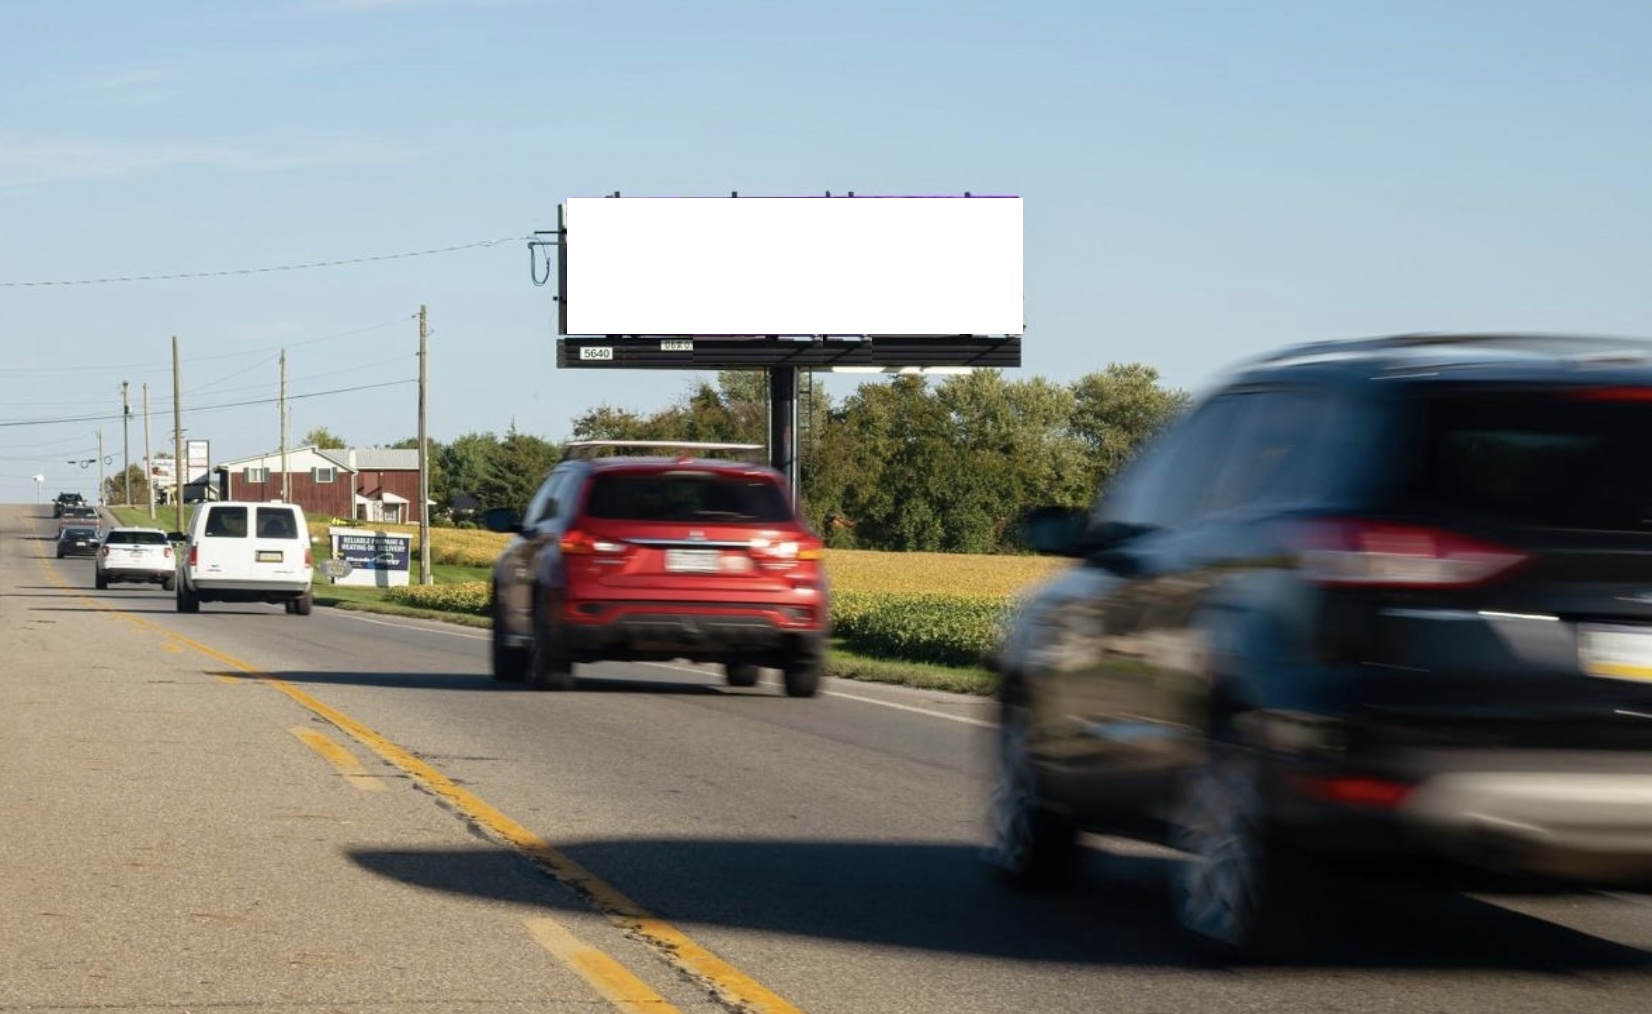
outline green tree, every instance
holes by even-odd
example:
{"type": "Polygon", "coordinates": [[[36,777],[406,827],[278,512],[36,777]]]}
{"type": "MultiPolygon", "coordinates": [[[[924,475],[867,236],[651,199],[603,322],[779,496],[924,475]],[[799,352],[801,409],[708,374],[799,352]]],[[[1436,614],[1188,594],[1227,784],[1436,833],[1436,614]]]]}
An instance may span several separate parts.
{"type": "Polygon", "coordinates": [[[560,447],[537,436],[521,433],[513,423],[490,461],[478,497],[483,508],[506,507],[522,512],[536,490],[556,464],[560,455],[560,447]]]}
{"type": "Polygon", "coordinates": [[[131,495],[130,505],[147,505],[149,495],[149,479],[145,474],[142,464],[132,464],[127,469],[105,477],[103,496],[104,502],[111,505],[127,505],[127,485],[129,479],[131,495]]]}
{"type": "Polygon", "coordinates": [[[1075,403],[1072,430],[1088,447],[1091,459],[1091,489],[1110,480],[1134,455],[1141,445],[1166,424],[1187,409],[1191,399],[1187,391],[1160,386],[1158,372],[1154,367],[1138,363],[1111,363],[1104,371],[1087,374],[1073,384],[1075,403]]]}
{"type": "Polygon", "coordinates": [[[302,439],[300,446],[312,446],[321,450],[344,449],[349,445],[343,438],[333,433],[324,426],[318,426],[306,433],[302,439]]]}
{"type": "Polygon", "coordinates": [[[499,450],[500,442],[497,436],[490,432],[474,433],[465,434],[442,446],[437,456],[444,479],[444,495],[438,502],[451,504],[453,497],[463,494],[481,499],[482,492],[487,483],[494,458],[499,450]]]}

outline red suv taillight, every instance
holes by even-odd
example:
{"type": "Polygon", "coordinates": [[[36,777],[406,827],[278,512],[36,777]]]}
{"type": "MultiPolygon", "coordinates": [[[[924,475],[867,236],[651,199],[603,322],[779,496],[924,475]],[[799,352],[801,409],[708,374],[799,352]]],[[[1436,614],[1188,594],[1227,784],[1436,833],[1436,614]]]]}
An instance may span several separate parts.
{"type": "Polygon", "coordinates": [[[768,569],[787,569],[793,567],[800,561],[819,561],[823,555],[823,544],[810,538],[795,539],[754,538],[750,545],[751,556],[762,566],[768,569]]]}
{"type": "Polygon", "coordinates": [[[1365,520],[1329,520],[1309,523],[1300,534],[1301,559],[1304,572],[1312,580],[1324,585],[1405,588],[1434,588],[1467,587],[1487,583],[1528,562],[1528,554],[1447,531],[1427,527],[1365,520]]]}
{"type": "Polygon", "coordinates": [[[567,555],[619,556],[627,553],[630,547],[627,543],[606,539],[584,532],[574,530],[564,535],[560,542],[561,551],[567,555]]]}

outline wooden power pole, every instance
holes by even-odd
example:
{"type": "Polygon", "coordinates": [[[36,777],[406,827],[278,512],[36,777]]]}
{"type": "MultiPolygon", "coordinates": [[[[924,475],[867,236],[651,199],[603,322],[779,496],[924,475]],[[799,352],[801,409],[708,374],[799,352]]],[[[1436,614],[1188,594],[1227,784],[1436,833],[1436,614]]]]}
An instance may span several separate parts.
{"type": "Polygon", "coordinates": [[[146,381],[142,386],[143,417],[144,425],[144,457],[145,483],[149,518],[153,521],[156,517],[151,440],[151,423],[148,385],[146,381]]]}
{"type": "Polygon", "coordinates": [[[181,378],[179,362],[179,347],[175,334],[172,338],[172,356],[174,419],[174,482],[175,530],[181,532],[184,528],[183,505],[184,464],[183,457],[183,433],[181,409],[181,378]]]}
{"type": "Polygon", "coordinates": [[[419,315],[418,454],[419,482],[420,585],[433,584],[429,518],[430,498],[428,448],[428,336],[426,307],[421,305],[419,315]]]}
{"type": "Polygon", "coordinates": [[[286,350],[282,348],[280,355],[279,408],[280,418],[279,436],[282,500],[285,504],[291,502],[288,456],[289,435],[288,431],[289,419],[287,404],[286,350]]]}
{"type": "Polygon", "coordinates": [[[123,409],[123,469],[124,499],[125,505],[129,507],[133,505],[130,469],[130,424],[131,410],[129,400],[129,383],[123,380],[121,386],[123,409]]]}

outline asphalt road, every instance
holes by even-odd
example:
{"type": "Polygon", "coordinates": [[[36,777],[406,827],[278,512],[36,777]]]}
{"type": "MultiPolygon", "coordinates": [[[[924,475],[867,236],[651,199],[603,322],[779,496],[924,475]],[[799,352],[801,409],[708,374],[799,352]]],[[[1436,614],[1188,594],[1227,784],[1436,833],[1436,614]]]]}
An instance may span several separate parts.
{"type": "Polygon", "coordinates": [[[1161,894],[1169,858],[1144,850],[1096,847],[1079,888],[1056,896],[1017,896],[991,884],[976,861],[988,770],[989,708],[980,700],[841,682],[813,701],[787,700],[774,685],[735,691],[695,668],[649,665],[584,667],[576,692],[548,695],[492,683],[477,630],[324,610],[304,619],[268,607],[212,605],[183,617],[158,587],[92,591],[90,561],[53,561],[49,510],[0,507],[0,802],[8,816],[0,847],[0,1010],[717,1011],[743,1002],[754,1010],[844,1014],[911,1012],[1600,1012],[1652,1010],[1652,899],[1630,896],[1449,897],[1370,891],[1289,966],[1217,971],[1191,962],[1170,934],[1161,894]]]}

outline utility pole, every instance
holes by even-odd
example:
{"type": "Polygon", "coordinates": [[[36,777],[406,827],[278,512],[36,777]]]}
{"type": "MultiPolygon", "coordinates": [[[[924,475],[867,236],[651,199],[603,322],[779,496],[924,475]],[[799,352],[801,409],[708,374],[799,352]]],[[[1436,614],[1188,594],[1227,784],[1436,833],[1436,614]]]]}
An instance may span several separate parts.
{"type": "Polygon", "coordinates": [[[182,494],[183,486],[183,433],[181,407],[181,387],[178,340],[174,334],[172,342],[173,387],[174,417],[174,479],[175,531],[182,532],[184,527],[182,494]]]}
{"type": "Polygon", "coordinates": [[[150,408],[148,386],[146,381],[142,386],[142,392],[144,427],[144,479],[147,492],[148,517],[153,521],[156,516],[154,489],[150,426],[150,408]]]}
{"type": "Polygon", "coordinates": [[[291,503],[288,458],[288,434],[289,418],[287,406],[286,354],[284,347],[280,354],[280,373],[279,394],[280,432],[279,436],[282,498],[283,503],[291,503]]]}
{"type": "Polygon", "coordinates": [[[130,423],[131,411],[129,401],[129,383],[123,380],[121,386],[123,409],[123,460],[124,498],[126,506],[132,506],[132,496],[130,466],[130,423]]]}
{"type": "Polygon", "coordinates": [[[97,449],[99,474],[97,502],[101,504],[107,503],[106,486],[106,480],[104,464],[105,458],[103,436],[103,431],[101,427],[97,431],[98,451],[97,449]]]}
{"type": "Polygon", "coordinates": [[[420,562],[420,585],[433,584],[429,513],[430,499],[428,451],[428,336],[426,307],[421,305],[419,313],[419,353],[418,435],[420,562]]]}

